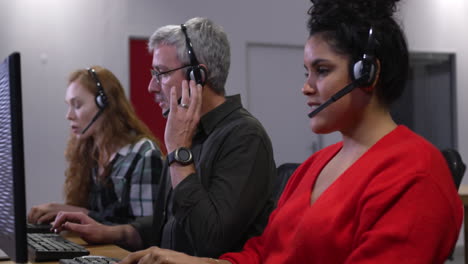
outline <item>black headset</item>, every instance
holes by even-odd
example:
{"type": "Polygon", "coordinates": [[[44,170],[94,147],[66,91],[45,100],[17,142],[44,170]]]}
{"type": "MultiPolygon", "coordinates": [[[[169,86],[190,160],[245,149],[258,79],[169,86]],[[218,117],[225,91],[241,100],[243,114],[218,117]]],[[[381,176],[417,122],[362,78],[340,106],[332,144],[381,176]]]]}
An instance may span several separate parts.
{"type": "Polygon", "coordinates": [[[92,68],[87,68],[88,72],[91,76],[95,82],[98,89],[98,90],[95,97],[95,102],[98,108],[98,111],[91,120],[88,124],[81,132],[81,134],[85,134],[86,132],[102,113],[105,108],[107,107],[108,103],[108,99],[103,89],[103,87],[101,83],[98,78],[96,71],[92,68]]]}
{"type": "Polygon", "coordinates": [[[188,38],[187,30],[186,26],[183,24],[181,24],[181,29],[185,36],[187,49],[190,60],[190,68],[187,70],[186,75],[186,79],[189,80],[194,80],[197,84],[204,85],[206,78],[206,68],[199,63],[194,52],[192,44],[189,37],[188,38]]]}
{"type": "Polygon", "coordinates": [[[310,118],[312,118],[324,109],[344,96],[349,93],[354,89],[358,87],[362,87],[366,92],[371,92],[373,88],[373,84],[376,77],[377,61],[373,54],[374,50],[375,39],[373,37],[372,26],[369,31],[368,43],[366,49],[363,54],[361,59],[349,65],[349,73],[352,81],[350,83],[333,95],[326,101],[320,105],[307,115],[310,118]]]}
{"type": "Polygon", "coordinates": [[[369,30],[368,41],[366,49],[361,59],[350,65],[350,73],[352,81],[356,81],[365,76],[369,76],[361,80],[359,84],[362,87],[371,86],[374,82],[376,75],[377,64],[375,56],[374,57],[375,40],[373,36],[373,31],[372,26],[369,30]]]}
{"type": "Polygon", "coordinates": [[[92,77],[95,82],[98,89],[98,90],[95,97],[95,102],[99,109],[102,110],[108,105],[108,99],[103,89],[103,87],[99,79],[98,78],[96,71],[92,68],[88,68],[88,71],[92,77]]]}

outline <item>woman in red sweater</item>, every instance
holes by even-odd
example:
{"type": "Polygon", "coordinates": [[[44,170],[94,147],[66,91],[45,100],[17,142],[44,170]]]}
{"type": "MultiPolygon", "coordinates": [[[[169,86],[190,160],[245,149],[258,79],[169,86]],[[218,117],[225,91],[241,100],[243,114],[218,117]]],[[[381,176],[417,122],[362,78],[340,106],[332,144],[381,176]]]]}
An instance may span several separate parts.
{"type": "Polygon", "coordinates": [[[402,30],[392,17],[397,0],[313,0],[308,25],[310,34],[304,49],[304,64],[306,71],[306,79],[302,91],[310,108],[310,128],[315,133],[328,133],[339,131],[342,135],[342,141],[314,154],[298,168],[289,181],[262,235],[249,240],[241,252],[223,254],[219,260],[192,257],[181,253],[155,248],[137,252],[124,259],[122,263],[133,263],[139,260],[143,263],[229,263],[275,264],[330,263],[444,263],[457,240],[462,220],[463,208],[446,163],[439,150],[424,139],[403,126],[398,126],[391,117],[388,107],[402,94],[408,70],[408,49],[402,30]]]}

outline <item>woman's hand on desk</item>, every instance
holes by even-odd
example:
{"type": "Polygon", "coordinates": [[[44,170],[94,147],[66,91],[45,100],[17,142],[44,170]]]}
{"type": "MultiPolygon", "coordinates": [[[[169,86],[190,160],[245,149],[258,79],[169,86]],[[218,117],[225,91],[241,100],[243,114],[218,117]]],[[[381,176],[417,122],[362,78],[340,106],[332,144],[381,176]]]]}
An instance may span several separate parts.
{"type": "Polygon", "coordinates": [[[96,221],[87,215],[81,212],[59,212],[56,217],[54,222],[52,223],[52,227],[55,232],[68,231],[74,232],[80,236],[84,240],[89,243],[94,244],[111,243],[114,241],[112,235],[112,226],[104,225],[96,221]]]}
{"type": "Polygon", "coordinates": [[[119,264],[183,264],[232,264],[225,260],[220,260],[208,258],[203,258],[190,256],[186,254],[178,252],[172,250],[164,249],[157,247],[150,247],[150,248],[132,253],[119,262],[119,264]]]}
{"type": "Polygon", "coordinates": [[[70,205],[55,203],[47,203],[32,207],[28,215],[28,222],[33,223],[48,223],[54,220],[59,211],[74,212],[82,212],[86,214],[88,213],[88,210],[84,208],[70,205]]]}

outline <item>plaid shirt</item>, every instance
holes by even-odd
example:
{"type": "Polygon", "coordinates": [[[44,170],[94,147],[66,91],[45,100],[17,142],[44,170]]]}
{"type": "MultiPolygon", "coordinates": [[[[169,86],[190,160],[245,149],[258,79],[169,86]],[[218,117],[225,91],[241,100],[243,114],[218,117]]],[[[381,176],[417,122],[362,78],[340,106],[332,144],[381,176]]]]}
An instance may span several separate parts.
{"type": "Polygon", "coordinates": [[[89,197],[89,216],[102,223],[111,224],[122,224],[131,222],[137,217],[151,215],[153,214],[153,202],[155,195],[156,184],[159,180],[161,172],[162,164],[161,152],[155,143],[145,138],[132,145],[130,144],[120,149],[112,161],[112,170],[109,176],[102,182],[96,182],[97,168],[92,170],[93,183],[89,197]]]}

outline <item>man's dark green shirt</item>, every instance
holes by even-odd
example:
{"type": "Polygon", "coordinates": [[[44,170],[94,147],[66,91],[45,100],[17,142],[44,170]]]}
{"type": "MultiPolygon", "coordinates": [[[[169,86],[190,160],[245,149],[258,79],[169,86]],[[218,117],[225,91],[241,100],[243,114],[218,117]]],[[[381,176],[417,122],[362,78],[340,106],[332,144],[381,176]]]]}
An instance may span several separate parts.
{"type": "Polygon", "coordinates": [[[262,125],[241,104],[240,95],[230,97],[221,105],[202,116],[191,147],[197,172],[188,176],[172,190],[167,160],[158,188],[153,217],[142,218],[131,224],[138,230],[145,248],[154,245],[202,257],[217,257],[223,253],[240,250],[248,238],[261,234],[267,222],[274,205],[272,194],[276,171],[271,142],[262,125]]]}

